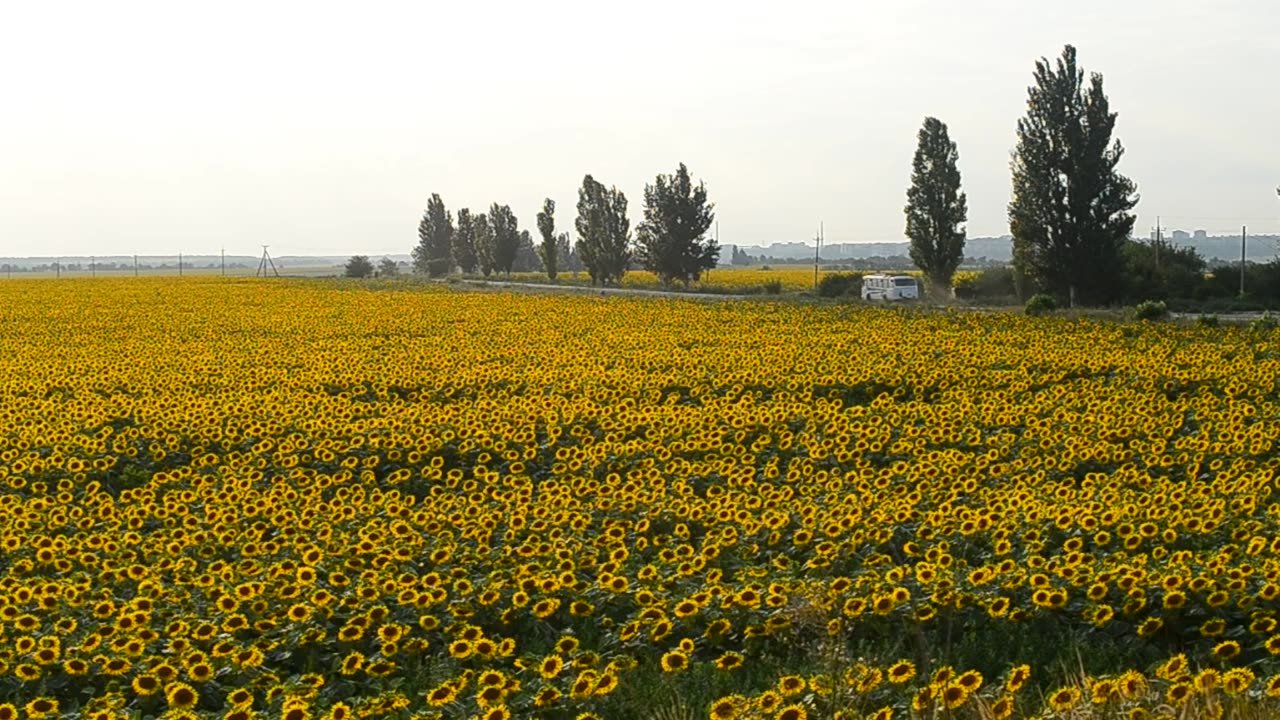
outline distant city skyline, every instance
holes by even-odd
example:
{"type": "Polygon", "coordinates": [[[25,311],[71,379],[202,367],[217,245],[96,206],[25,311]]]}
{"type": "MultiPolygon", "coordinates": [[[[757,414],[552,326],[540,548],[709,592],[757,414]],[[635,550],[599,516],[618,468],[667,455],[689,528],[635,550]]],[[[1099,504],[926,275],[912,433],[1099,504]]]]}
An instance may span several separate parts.
{"type": "Polygon", "coordinates": [[[551,0],[545,3],[418,3],[374,0],[356,6],[271,0],[232,0],[210,7],[146,0],[103,2],[13,3],[0,30],[0,61],[6,68],[5,109],[0,118],[0,256],[256,252],[263,242],[282,254],[405,253],[416,241],[416,223],[431,192],[440,192],[450,210],[509,203],[528,229],[544,196],[558,202],[558,228],[572,230],[578,186],[586,173],[627,193],[633,226],[641,219],[643,184],[683,163],[710,188],[725,245],[811,239],[822,221],[830,243],[900,240],[915,134],[927,114],[943,119],[958,144],[973,237],[1008,233],[1009,157],[1035,61],[1075,44],[1084,69],[1103,73],[1126,156],[1119,166],[1141,192],[1135,236],[1145,237],[1155,222],[1218,233],[1279,233],[1280,96],[1270,90],[1280,59],[1280,6],[1269,0],[1168,0],[1155,13],[1149,3],[1091,0],[1055,5],[998,0],[905,0],[895,3],[696,3],[656,0],[642,6],[551,0]]]}

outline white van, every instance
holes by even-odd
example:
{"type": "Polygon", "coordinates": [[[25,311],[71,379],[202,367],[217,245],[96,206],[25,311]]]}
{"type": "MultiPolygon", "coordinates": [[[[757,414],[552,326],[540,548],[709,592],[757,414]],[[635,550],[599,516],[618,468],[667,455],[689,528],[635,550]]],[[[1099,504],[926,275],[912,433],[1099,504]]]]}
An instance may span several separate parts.
{"type": "Polygon", "coordinates": [[[913,277],[905,275],[894,275],[875,274],[864,276],[862,280],[862,296],[864,300],[894,300],[919,299],[919,286],[917,280],[913,277]]]}

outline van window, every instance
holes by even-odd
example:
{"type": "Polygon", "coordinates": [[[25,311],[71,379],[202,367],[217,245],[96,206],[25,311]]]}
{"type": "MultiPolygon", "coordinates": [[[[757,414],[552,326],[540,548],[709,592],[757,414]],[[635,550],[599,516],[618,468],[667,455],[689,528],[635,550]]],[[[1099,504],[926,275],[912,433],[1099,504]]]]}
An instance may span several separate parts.
{"type": "Polygon", "coordinates": [[[900,277],[894,279],[895,285],[900,287],[915,286],[916,282],[914,278],[906,277],[900,277]]]}

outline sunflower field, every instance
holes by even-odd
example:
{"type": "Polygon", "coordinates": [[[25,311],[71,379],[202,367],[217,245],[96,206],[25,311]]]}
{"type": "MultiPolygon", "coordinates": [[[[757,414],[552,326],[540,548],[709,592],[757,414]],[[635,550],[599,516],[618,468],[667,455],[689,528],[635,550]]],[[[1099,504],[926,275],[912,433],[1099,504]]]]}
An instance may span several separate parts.
{"type": "Polygon", "coordinates": [[[1220,717],[1280,714],[1280,394],[1280,342],[1265,331],[876,307],[584,297],[311,281],[133,279],[0,282],[0,718],[248,718],[671,719],[1220,717]]]}

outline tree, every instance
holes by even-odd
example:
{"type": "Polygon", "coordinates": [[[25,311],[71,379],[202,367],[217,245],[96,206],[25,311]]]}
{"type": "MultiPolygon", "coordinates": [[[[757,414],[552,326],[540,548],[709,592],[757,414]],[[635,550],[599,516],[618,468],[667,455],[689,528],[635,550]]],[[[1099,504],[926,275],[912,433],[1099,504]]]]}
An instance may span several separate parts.
{"type": "Polygon", "coordinates": [[[396,261],[385,257],[378,263],[378,274],[382,277],[396,277],[399,273],[399,267],[396,261]]]}
{"type": "Polygon", "coordinates": [[[485,214],[481,213],[473,218],[474,244],[478,266],[483,276],[488,277],[494,268],[495,241],[493,231],[485,214]]]}
{"type": "Polygon", "coordinates": [[[519,234],[519,238],[516,255],[512,267],[512,271],[519,272],[537,273],[544,269],[538,250],[529,231],[522,228],[519,234]]]}
{"type": "Polygon", "coordinates": [[[555,235],[555,225],[554,221],[555,203],[552,199],[548,198],[544,200],[543,208],[537,215],[537,226],[541,236],[541,243],[539,247],[539,255],[548,278],[553,281],[557,278],[558,268],[558,240],[555,235]]]}
{"type": "Polygon", "coordinates": [[[736,266],[746,266],[751,264],[751,259],[746,251],[735,245],[732,246],[731,265],[736,266]]]}
{"type": "Polygon", "coordinates": [[[637,228],[637,247],[639,259],[645,268],[655,273],[665,287],[677,279],[687,285],[691,280],[696,281],[702,273],[715,267],[719,256],[719,246],[713,238],[704,237],[714,221],[713,204],[708,202],[705,184],[701,182],[695,187],[684,164],[680,163],[675,175],[657,175],[654,184],[646,185],[644,193],[644,220],[637,228]]]}
{"type": "Polygon", "coordinates": [[[1072,303],[1099,304],[1116,300],[1124,294],[1121,249],[1136,220],[1130,212],[1137,203],[1136,184],[1116,171],[1124,146],[1111,139],[1117,115],[1110,110],[1101,75],[1094,72],[1086,89],[1083,70],[1077,67],[1075,47],[1067,45],[1053,69],[1046,58],[1036,63],[1035,84],[1028,89],[1028,113],[1018,123],[1018,139],[1012,163],[1013,197],[1008,209],[1016,269],[1043,289],[1072,303]]]}
{"type": "Polygon", "coordinates": [[[432,194],[419,226],[419,243],[412,253],[415,271],[435,277],[447,274],[451,264],[451,250],[453,230],[452,219],[439,194],[432,194]]]}
{"type": "Polygon", "coordinates": [[[625,273],[631,259],[631,243],[629,221],[626,214],[627,202],[625,195],[615,187],[606,190],[602,184],[594,180],[591,175],[586,175],[579,191],[578,214],[575,225],[579,239],[576,247],[580,260],[592,279],[593,284],[607,284],[619,282],[625,273]]]}
{"type": "Polygon", "coordinates": [[[561,233],[557,238],[557,262],[560,269],[577,272],[584,268],[577,253],[571,244],[570,235],[567,233],[561,233]]]}
{"type": "Polygon", "coordinates": [[[476,270],[478,260],[477,255],[475,218],[467,207],[457,211],[457,226],[452,239],[452,255],[454,264],[458,266],[463,273],[470,274],[476,270]]]}
{"type": "Polygon", "coordinates": [[[350,258],[344,267],[344,277],[351,278],[366,278],[373,274],[374,269],[373,265],[367,256],[357,255],[350,258]]]}
{"type": "Polygon", "coordinates": [[[961,176],[957,167],[958,157],[957,145],[949,138],[947,125],[936,118],[927,117],[918,134],[918,144],[913,160],[911,187],[907,190],[906,221],[906,234],[910,240],[910,256],[915,265],[926,275],[931,292],[942,293],[949,289],[955,272],[962,260],[965,243],[965,230],[962,225],[967,219],[966,195],[961,191],[961,176]]]}
{"type": "Polygon", "coordinates": [[[494,270],[509,275],[519,250],[520,242],[520,233],[517,219],[509,206],[492,203],[488,217],[493,239],[492,244],[493,250],[492,261],[494,270]]]}

